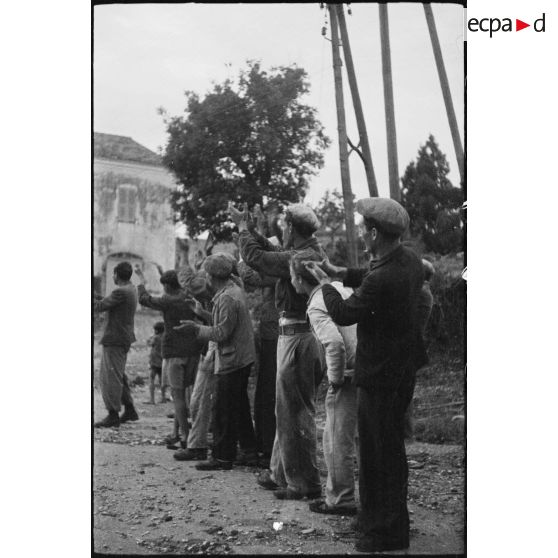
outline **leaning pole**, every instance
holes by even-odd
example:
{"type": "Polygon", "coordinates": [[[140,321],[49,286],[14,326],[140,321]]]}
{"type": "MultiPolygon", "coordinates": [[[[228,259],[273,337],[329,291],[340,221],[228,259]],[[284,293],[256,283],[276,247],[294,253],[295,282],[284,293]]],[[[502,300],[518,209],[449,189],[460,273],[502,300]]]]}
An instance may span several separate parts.
{"type": "Polygon", "coordinates": [[[328,9],[330,14],[332,41],[332,52],[338,127],[339,151],[342,189],[344,202],[348,256],[350,266],[357,266],[356,239],[354,218],[353,197],[351,189],[348,148],[344,103],[342,77],[341,69],[342,63],[340,54],[339,43],[338,22],[336,10],[334,5],[328,4],[328,9]]]}
{"type": "Polygon", "coordinates": [[[423,5],[433,49],[435,59],[442,91],[451,132],[459,170],[462,185],[464,185],[464,155],[462,143],[460,137],[447,76],[445,68],[431,5],[425,3],[423,5]]]}
{"type": "Polygon", "coordinates": [[[347,27],[342,4],[336,4],[335,6],[337,13],[347,74],[353,103],[362,153],[370,197],[378,197],[378,192],[369,143],[361,100],[360,98],[347,27]]]}

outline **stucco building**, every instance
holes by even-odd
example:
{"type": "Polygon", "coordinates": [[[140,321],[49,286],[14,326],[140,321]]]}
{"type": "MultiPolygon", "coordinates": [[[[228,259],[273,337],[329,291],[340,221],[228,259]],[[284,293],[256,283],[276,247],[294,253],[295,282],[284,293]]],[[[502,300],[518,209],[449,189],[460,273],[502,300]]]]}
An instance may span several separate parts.
{"type": "Polygon", "coordinates": [[[94,245],[93,264],[96,289],[103,295],[113,289],[112,274],[115,265],[123,259],[142,266],[150,291],[157,294],[162,292],[155,263],[166,269],[175,268],[175,230],[169,200],[169,192],[175,185],[173,177],[163,166],[159,156],[128,137],[101,133],[94,133],[94,245]]]}

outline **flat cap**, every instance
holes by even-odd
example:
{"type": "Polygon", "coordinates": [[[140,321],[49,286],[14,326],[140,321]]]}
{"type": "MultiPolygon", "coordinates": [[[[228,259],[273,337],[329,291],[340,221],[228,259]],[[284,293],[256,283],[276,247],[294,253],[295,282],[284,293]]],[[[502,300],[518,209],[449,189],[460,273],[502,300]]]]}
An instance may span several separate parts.
{"type": "Polygon", "coordinates": [[[286,215],[289,216],[293,224],[303,224],[311,228],[314,233],[320,226],[320,223],[311,207],[305,204],[298,203],[296,204],[290,204],[285,211],[286,215]]]}
{"type": "Polygon", "coordinates": [[[238,275],[237,260],[234,255],[229,252],[222,251],[217,251],[213,253],[215,255],[219,255],[223,256],[227,258],[231,261],[232,265],[232,269],[231,273],[238,275]]]}
{"type": "Polygon", "coordinates": [[[230,277],[233,270],[233,259],[226,254],[221,253],[217,253],[206,258],[204,265],[204,270],[210,275],[224,279],[230,277]]]}
{"type": "Polygon", "coordinates": [[[365,198],[361,199],[356,202],[356,209],[364,218],[369,219],[376,223],[379,229],[391,234],[403,234],[407,228],[410,220],[407,212],[403,206],[394,200],[387,198],[372,197],[374,198],[365,198]]]}

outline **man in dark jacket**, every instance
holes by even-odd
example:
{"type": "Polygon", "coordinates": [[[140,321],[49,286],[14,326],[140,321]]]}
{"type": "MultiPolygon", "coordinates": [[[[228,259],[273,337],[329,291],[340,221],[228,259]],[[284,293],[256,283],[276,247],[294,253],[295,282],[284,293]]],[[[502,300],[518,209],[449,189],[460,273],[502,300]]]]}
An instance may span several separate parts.
{"type": "Polygon", "coordinates": [[[185,449],[187,441],[189,428],[188,423],[188,403],[186,393],[187,388],[194,384],[199,359],[203,344],[197,341],[193,335],[188,336],[183,332],[174,329],[181,321],[195,318],[194,309],[195,301],[183,291],[178,280],[177,273],[173,270],[165,271],[159,279],[165,290],[163,297],[150,296],[145,287],[145,279],[140,269],[136,267],[136,273],[141,281],[138,287],[139,302],[143,306],[162,311],[165,328],[162,341],[163,379],[169,382],[175,410],[175,432],[166,442],[178,442],[177,430],[179,425],[183,437],[181,441],[185,449]]]}
{"type": "Polygon", "coordinates": [[[276,433],[270,463],[270,470],[259,477],[258,482],[263,488],[275,490],[274,496],[279,499],[318,498],[321,494],[321,486],[317,461],[317,447],[314,403],[316,391],[325,371],[325,364],[321,355],[321,349],[309,326],[306,316],[307,296],[296,292],[290,281],[290,261],[293,250],[310,249],[325,258],[325,253],[313,233],[319,228],[319,221],[311,208],[303,204],[292,204],[286,209],[283,231],[283,248],[275,246],[262,236],[248,230],[248,221],[240,212],[230,207],[231,217],[238,224],[241,255],[245,263],[260,273],[276,278],[275,297],[276,306],[279,313],[279,335],[277,347],[276,413],[276,433]]]}
{"type": "Polygon", "coordinates": [[[361,507],[357,523],[361,535],[356,545],[357,551],[370,552],[403,549],[409,547],[409,519],[407,507],[407,485],[408,471],[404,441],[404,414],[413,394],[416,372],[427,360],[418,323],[418,299],[423,281],[423,271],[421,261],[413,252],[401,244],[400,237],[408,227],[409,217],[404,208],[392,199],[368,198],[357,202],[356,209],[363,217],[360,231],[368,251],[373,257],[369,270],[339,268],[326,263],[321,266],[331,274],[343,279],[345,285],[357,288],[352,296],[344,300],[335,288],[329,284],[331,280],[315,262],[307,265],[323,286],[323,296],[329,314],[338,325],[345,326],[357,323],[357,350],[355,368],[355,382],[357,386],[359,449],[360,453],[359,488],[361,507]]]}
{"type": "Polygon", "coordinates": [[[136,340],[134,332],[134,317],[137,305],[137,297],[136,290],[130,281],[132,274],[132,268],[129,262],[121,262],[114,268],[113,279],[117,287],[110,295],[104,298],[100,297],[94,302],[94,312],[108,312],[108,320],[103,337],[100,342],[103,347],[100,372],[100,383],[103,400],[108,412],[108,417],[94,424],[96,428],[109,427],[118,427],[121,422],[138,419],[125,372],[127,354],[132,343],[136,340]],[[121,402],[125,408],[124,413],[119,417],[121,402]]]}

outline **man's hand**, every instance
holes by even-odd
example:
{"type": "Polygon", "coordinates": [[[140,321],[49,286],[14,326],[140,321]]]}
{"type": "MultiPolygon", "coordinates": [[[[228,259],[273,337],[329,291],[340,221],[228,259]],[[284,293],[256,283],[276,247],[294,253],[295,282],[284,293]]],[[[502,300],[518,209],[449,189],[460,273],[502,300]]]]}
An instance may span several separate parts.
{"type": "Polygon", "coordinates": [[[320,266],[320,262],[310,261],[303,261],[302,263],[305,267],[313,276],[319,283],[321,285],[328,284],[332,283],[330,277],[326,274],[320,266]]]}
{"type": "Polygon", "coordinates": [[[141,269],[137,263],[134,269],[135,274],[138,276],[138,277],[140,284],[144,285],[146,284],[146,280],[142,270],[141,269]]]}
{"type": "Polygon", "coordinates": [[[329,276],[333,278],[340,279],[345,279],[347,272],[347,267],[336,266],[331,264],[326,258],[319,263],[320,268],[329,276]]]}
{"type": "Polygon", "coordinates": [[[247,203],[245,202],[243,206],[243,211],[240,211],[235,208],[232,202],[229,202],[228,207],[228,211],[231,219],[235,224],[238,228],[239,232],[250,230],[250,216],[247,203]]]}
{"type": "Polygon", "coordinates": [[[181,325],[173,327],[174,330],[179,331],[188,335],[197,335],[200,326],[191,320],[180,320],[181,325]]]}
{"type": "Polygon", "coordinates": [[[258,231],[261,235],[265,235],[265,225],[266,219],[264,214],[259,204],[255,204],[253,210],[253,214],[256,221],[256,224],[258,231]]]}

